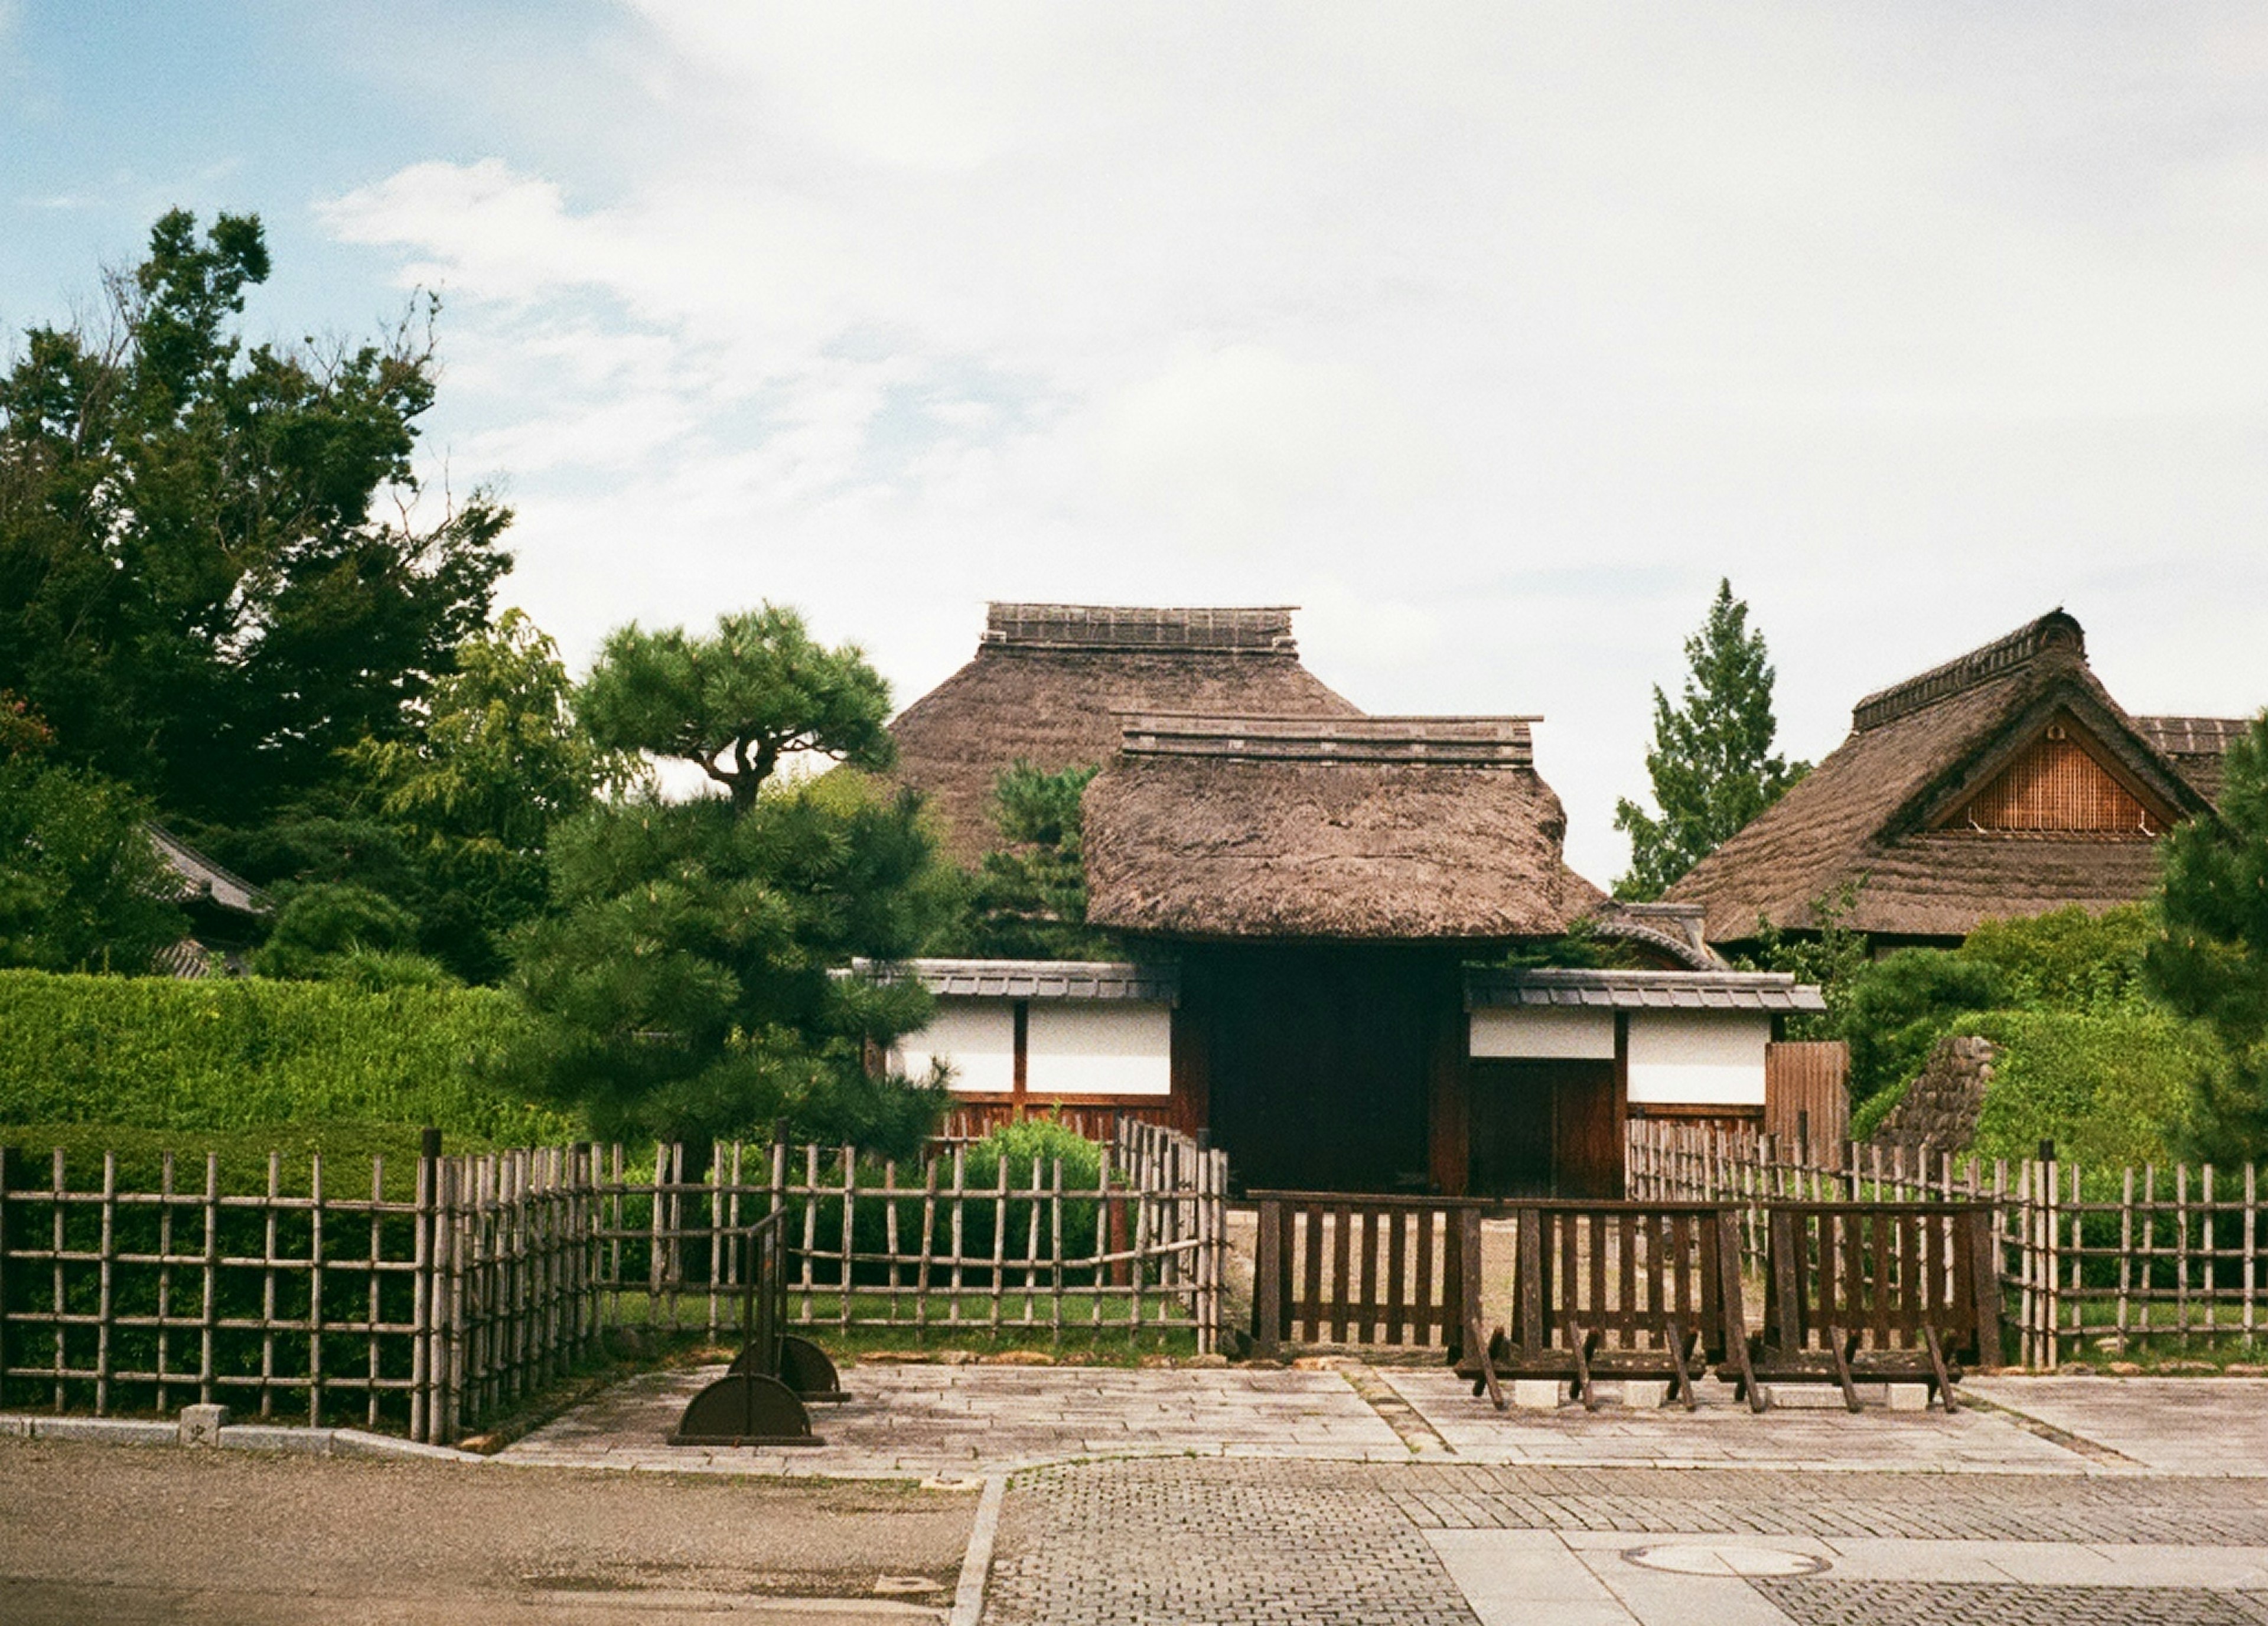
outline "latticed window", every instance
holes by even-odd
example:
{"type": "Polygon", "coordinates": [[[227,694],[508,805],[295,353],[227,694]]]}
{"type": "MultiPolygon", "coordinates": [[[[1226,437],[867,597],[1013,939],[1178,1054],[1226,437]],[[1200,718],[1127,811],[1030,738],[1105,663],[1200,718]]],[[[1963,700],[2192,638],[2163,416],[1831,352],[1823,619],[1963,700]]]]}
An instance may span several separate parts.
{"type": "Polygon", "coordinates": [[[2082,742],[2077,725],[2058,721],[2024,749],[1948,822],[1948,828],[1998,831],[2117,834],[2147,837],[2161,834],[2167,821],[2118,780],[2082,742]]]}

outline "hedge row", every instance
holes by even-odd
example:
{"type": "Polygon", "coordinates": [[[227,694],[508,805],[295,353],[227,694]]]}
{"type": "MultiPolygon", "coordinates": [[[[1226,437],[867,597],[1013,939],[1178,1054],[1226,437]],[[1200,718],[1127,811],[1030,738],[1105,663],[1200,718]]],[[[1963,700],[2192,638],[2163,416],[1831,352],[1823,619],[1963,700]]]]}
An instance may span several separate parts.
{"type": "Polygon", "coordinates": [[[504,1144],[556,1143],[582,1133],[573,1117],[523,1098],[504,1081],[532,1036],[528,1019],[508,995],[489,989],[416,989],[371,993],[334,983],[240,979],[188,981],[0,971],[0,1124],[113,1124],[166,1130],[236,1130],[275,1126],[434,1125],[453,1135],[504,1144]]]}

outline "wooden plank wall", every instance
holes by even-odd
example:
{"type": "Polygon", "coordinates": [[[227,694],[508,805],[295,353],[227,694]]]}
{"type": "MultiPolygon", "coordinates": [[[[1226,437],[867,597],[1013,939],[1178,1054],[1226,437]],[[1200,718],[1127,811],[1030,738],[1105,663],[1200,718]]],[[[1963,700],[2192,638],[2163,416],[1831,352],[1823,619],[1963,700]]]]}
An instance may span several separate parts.
{"type": "Polygon", "coordinates": [[[1792,1149],[1803,1138],[1812,1148],[1838,1148],[1848,1137],[1848,1045],[1840,1041],[1775,1041],[1766,1047],[1764,1132],[1792,1149]]]}

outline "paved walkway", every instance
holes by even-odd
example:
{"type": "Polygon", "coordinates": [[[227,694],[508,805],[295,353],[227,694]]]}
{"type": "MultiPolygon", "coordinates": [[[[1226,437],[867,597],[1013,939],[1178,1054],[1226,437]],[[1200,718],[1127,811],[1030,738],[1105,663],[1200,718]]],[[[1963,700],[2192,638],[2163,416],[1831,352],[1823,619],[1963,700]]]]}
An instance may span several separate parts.
{"type": "Polygon", "coordinates": [[[1646,1406],[1496,1412],[1443,1368],[1349,1365],[1343,1370],[1038,1368],[931,1365],[853,1366],[843,1377],[850,1402],[812,1409],[821,1448],[673,1447],[664,1442],[691,1395],[724,1369],[650,1375],[630,1381],[520,1440],[500,1455],[504,1462],[684,1472],[932,1478],[973,1476],[1080,1460],[1149,1456],[1236,1457],[1393,1463],[1439,1460],[1501,1463],[2075,1473],[2128,1468],[2151,1424],[2132,1422],[2117,1453],[2089,1453],[1999,1410],[1845,1412],[1830,1389],[1787,1390],[1774,1409],[1758,1417],[1712,1383],[1698,1412],[1646,1406]]]}

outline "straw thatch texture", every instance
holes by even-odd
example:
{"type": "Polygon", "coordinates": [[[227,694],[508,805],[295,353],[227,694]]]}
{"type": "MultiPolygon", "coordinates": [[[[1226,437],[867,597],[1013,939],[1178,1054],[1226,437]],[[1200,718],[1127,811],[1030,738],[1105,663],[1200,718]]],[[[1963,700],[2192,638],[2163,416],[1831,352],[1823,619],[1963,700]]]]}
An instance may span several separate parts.
{"type": "Polygon", "coordinates": [[[974,659],[903,712],[890,726],[899,751],[898,777],[926,794],[941,823],[948,853],[969,864],[998,842],[990,810],[998,773],[1020,759],[1047,771],[1108,762],[1119,748],[1118,711],[1152,710],[1354,717],[1360,712],[1300,665],[1286,609],[1169,609],[999,604],[990,607],[987,631],[974,659]]]}
{"type": "MultiPolygon", "coordinates": [[[[1324,725],[1314,756],[1242,756],[1226,735],[1218,755],[1190,752],[1186,737],[1172,749],[1144,754],[1134,743],[1087,791],[1085,829],[1090,921],[1110,929],[1198,939],[1345,940],[1491,940],[1555,935],[1603,901],[1599,891],[1564,865],[1565,815],[1557,798],[1529,766],[1323,758],[1324,725]]],[[[1266,731],[1270,752],[1281,749],[1282,726],[1266,731]]]]}
{"type": "Polygon", "coordinates": [[[1958,938],[1984,917],[2029,915],[2075,902],[2097,909],[2146,896],[2154,878],[2154,848],[2147,835],[2051,835],[1938,827],[2055,718],[2074,722],[2132,787],[2172,819],[2208,812],[2206,802],[2111,699],[2088,669],[2079,623],[2058,611],[1990,645],[1859,703],[1852,735],[1796,787],[1669,889],[1669,900],[1703,905],[1712,943],[1753,938],[1760,919],[1784,929],[1815,926],[1814,901],[1859,887],[1845,926],[1883,936],[1958,938]]]}

